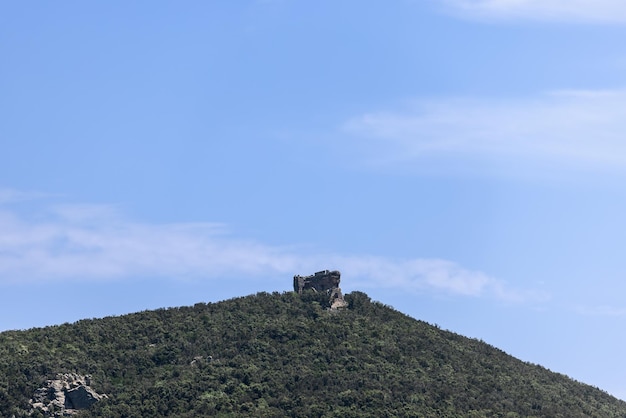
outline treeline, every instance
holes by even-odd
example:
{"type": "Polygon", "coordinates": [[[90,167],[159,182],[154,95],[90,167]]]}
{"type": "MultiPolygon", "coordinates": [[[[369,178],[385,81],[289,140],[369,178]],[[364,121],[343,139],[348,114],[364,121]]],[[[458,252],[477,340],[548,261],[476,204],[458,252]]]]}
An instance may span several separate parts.
{"type": "Polygon", "coordinates": [[[0,416],[28,417],[29,399],[38,387],[57,373],[73,372],[92,375],[93,389],[110,396],[79,415],[83,417],[197,417],[201,416],[308,417],[626,417],[626,404],[601,391],[535,365],[524,363],[485,343],[442,330],[404,315],[378,302],[373,302],[363,292],[354,292],[345,296],[351,307],[339,312],[326,310],[326,296],[313,293],[263,293],[222,302],[151,311],[29,330],[0,333],[0,416]]]}

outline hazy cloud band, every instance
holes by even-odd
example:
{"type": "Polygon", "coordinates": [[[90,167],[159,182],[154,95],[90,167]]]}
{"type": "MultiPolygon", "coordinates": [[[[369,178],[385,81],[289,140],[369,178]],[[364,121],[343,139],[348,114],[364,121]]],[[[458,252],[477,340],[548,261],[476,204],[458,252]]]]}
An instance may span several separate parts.
{"type": "Polygon", "coordinates": [[[533,20],[584,23],[626,23],[626,3],[620,0],[443,0],[450,12],[464,17],[488,20],[533,20]]]}
{"type": "Polygon", "coordinates": [[[377,111],[354,117],[344,124],[342,131],[355,141],[369,144],[376,158],[393,163],[401,161],[416,161],[423,157],[442,156],[489,158],[495,160],[511,158],[549,161],[555,164],[575,165],[608,169],[626,169],[626,141],[622,138],[626,128],[626,90],[609,91],[560,91],[529,98],[498,100],[468,98],[462,99],[421,100],[399,111],[377,111]]]}
{"type": "Polygon", "coordinates": [[[0,283],[53,281],[51,282],[131,279],[142,277],[163,277],[173,279],[192,279],[210,280],[215,278],[232,277],[246,278],[280,276],[311,272],[324,267],[338,268],[350,276],[353,287],[382,287],[421,292],[433,292],[476,297],[482,296],[509,301],[537,300],[541,295],[509,289],[500,281],[481,272],[465,269],[451,261],[432,259],[414,259],[396,260],[366,255],[304,254],[291,247],[278,247],[233,237],[227,233],[223,225],[207,223],[149,224],[129,221],[107,206],[79,205],[44,208],[45,216],[40,213],[37,220],[26,220],[6,204],[0,211],[0,283]]]}

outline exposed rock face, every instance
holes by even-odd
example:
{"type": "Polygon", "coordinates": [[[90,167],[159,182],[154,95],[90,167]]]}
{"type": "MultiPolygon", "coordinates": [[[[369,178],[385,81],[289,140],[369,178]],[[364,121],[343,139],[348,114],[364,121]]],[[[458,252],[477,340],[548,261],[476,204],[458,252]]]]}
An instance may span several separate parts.
{"type": "Polygon", "coordinates": [[[342,294],[341,289],[337,287],[331,291],[330,298],[330,308],[331,310],[335,310],[345,308],[349,307],[348,306],[348,302],[345,301],[342,294]]]}
{"type": "Polygon", "coordinates": [[[316,292],[326,292],[329,296],[330,308],[334,310],[346,307],[348,305],[343,298],[343,296],[339,287],[341,273],[337,271],[322,270],[312,275],[306,276],[295,275],[293,281],[294,291],[300,294],[305,290],[310,289],[316,292]]]}
{"type": "Polygon", "coordinates": [[[88,408],[95,403],[108,396],[98,394],[90,387],[91,379],[89,375],[85,376],[73,373],[57,374],[55,379],[47,380],[42,388],[37,389],[31,401],[32,411],[38,410],[43,413],[45,417],[59,417],[72,415],[79,410],[88,408]]]}
{"type": "Polygon", "coordinates": [[[78,386],[77,388],[71,389],[66,392],[66,408],[77,409],[84,409],[88,408],[95,403],[101,398],[101,395],[97,394],[94,390],[87,386],[78,386]]]}

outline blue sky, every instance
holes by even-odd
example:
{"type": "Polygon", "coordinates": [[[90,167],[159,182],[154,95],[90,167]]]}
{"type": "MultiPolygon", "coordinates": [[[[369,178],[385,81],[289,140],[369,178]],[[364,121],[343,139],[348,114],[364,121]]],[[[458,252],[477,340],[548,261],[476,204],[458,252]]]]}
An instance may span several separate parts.
{"type": "Polygon", "coordinates": [[[626,115],[626,3],[615,0],[569,0],[317,1],[166,2],[136,1],[26,3],[9,1],[0,5],[0,145],[0,330],[20,329],[245,295],[259,291],[290,290],[292,276],[328,268],[341,270],[343,291],[359,290],[412,316],[471,337],[480,338],[525,361],[535,362],[626,399],[623,323],[626,319],[625,243],[626,115]]]}

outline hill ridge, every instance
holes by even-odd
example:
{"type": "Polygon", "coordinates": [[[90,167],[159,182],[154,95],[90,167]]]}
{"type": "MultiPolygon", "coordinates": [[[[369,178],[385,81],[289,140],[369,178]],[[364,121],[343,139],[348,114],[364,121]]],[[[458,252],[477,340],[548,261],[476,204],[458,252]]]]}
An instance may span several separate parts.
{"type": "Polygon", "coordinates": [[[343,417],[347,416],[542,417],[626,417],[626,403],[594,387],[580,383],[566,376],[514,358],[503,351],[479,340],[465,337],[408,316],[357,291],[344,295],[349,307],[342,311],[327,311],[327,296],[311,292],[259,293],[215,303],[201,303],[186,307],[165,308],[22,331],[0,332],[0,377],[0,416],[44,416],[42,412],[29,409],[29,399],[40,385],[56,373],[90,374],[93,389],[109,396],[78,415],[86,417],[177,416],[288,416],[343,417]]]}

